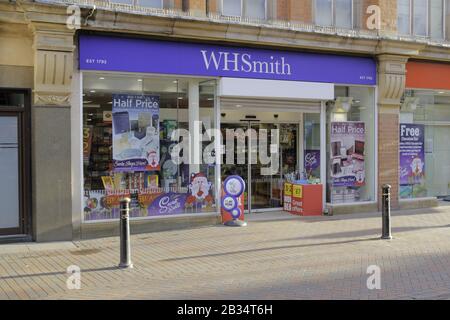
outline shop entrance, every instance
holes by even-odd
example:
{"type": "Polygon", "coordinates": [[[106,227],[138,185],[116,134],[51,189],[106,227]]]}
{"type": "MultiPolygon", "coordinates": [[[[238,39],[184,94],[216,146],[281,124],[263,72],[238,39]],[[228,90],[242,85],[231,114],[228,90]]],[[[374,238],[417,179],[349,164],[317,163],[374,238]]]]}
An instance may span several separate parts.
{"type": "Polygon", "coordinates": [[[0,201],[1,205],[0,210],[0,236],[23,235],[27,234],[29,231],[28,225],[29,221],[28,181],[29,173],[29,155],[27,147],[29,144],[29,114],[28,91],[0,90],[0,177],[0,201]]]}
{"type": "Polygon", "coordinates": [[[226,149],[222,159],[221,170],[222,182],[228,175],[239,175],[246,181],[245,210],[252,213],[283,210],[283,187],[286,176],[291,175],[306,178],[320,178],[320,157],[317,156],[313,165],[308,167],[305,162],[305,155],[320,154],[320,113],[289,112],[285,111],[278,112],[258,111],[238,106],[236,110],[223,110],[221,117],[221,129],[226,149]],[[227,143],[230,139],[235,139],[233,144],[227,143]]]}

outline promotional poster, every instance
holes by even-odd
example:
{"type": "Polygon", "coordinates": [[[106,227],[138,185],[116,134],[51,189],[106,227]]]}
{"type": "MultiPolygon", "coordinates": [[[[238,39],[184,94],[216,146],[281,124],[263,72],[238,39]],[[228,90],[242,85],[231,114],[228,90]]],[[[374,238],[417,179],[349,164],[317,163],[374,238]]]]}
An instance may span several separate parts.
{"type": "Polygon", "coordinates": [[[331,175],[334,187],[359,187],[365,185],[365,122],[332,122],[330,135],[331,145],[330,153],[331,175]]]}
{"type": "Polygon", "coordinates": [[[93,131],[93,127],[91,126],[83,126],[83,162],[88,165],[91,152],[92,145],[93,131]]]}
{"type": "Polygon", "coordinates": [[[113,163],[114,171],[119,172],[150,171],[160,171],[159,114],[159,97],[150,95],[137,95],[115,94],[112,96],[113,124],[113,163]]]}
{"type": "Polygon", "coordinates": [[[320,174],[320,170],[319,172],[320,166],[320,150],[305,150],[304,155],[304,166],[305,170],[308,175],[308,177],[311,176],[319,176],[320,174]]]}
{"type": "Polygon", "coordinates": [[[406,198],[426,195],[426,190],[420,190],[420,186],[424,184],[425,180],[425,159],[424,134],[425,126],[417,124],[400,124],[400,147],[399,145],[400,163],[399,173],[400,179],[400,194],[401,198],[406,198]]]}

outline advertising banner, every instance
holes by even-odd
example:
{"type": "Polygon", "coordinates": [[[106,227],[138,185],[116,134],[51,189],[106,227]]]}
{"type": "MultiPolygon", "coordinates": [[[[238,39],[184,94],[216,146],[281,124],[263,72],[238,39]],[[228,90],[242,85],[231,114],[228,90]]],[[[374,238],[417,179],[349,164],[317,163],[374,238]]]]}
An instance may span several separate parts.
{"type": "Polygon", "coordinates": [[[159,97],[150,95],[139,95],[113,94],[112,98],[113,122],[113,167],[115,172],[155,171],[160,171],[160,150],[159,127],[159,97]]]}
{"type": "Polygon", "coordinates": [[[304,168],[308,175],[312,175],[320,166],[320,150],[305,150],[304,155],[304,168]]]}
{"type": "Polygon", "coordinates": [[[425,179],[425,161],[424,138],[424,125],[414,124],[400,124],[400,145],[399,149],[400,155],[400,185],[412,185],[423,184],[425,179]]]}
{"type": "Polygon", "coordinates": [[[83,160],[84,164],[88,164],[89,162],[92,145],[93,131],[93,126],[83,126],[83,160]]]}
{"type": "Polygon", "coordinates": [[[359,187],[365,185],[365,122],[332,122],[331,126],[330,141],[331,139],[330,150],[331,176],[334,187],[359,187]]]}

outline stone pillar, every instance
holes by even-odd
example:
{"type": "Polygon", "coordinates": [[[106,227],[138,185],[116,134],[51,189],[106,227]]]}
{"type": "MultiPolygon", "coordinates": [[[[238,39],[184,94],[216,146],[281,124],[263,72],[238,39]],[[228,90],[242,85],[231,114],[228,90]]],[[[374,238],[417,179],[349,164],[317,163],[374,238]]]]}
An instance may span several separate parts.
{"type": "Polygon", "coordinates": [[[63,25],[34,23],[31,26],[34,38],[34,62],[35,68],[32,113],[32,148],[33,162],[32,166],[33,196],[33,225],[35,240],[40,242],[72,240],[72,219],[71,200],[72,196],[71,179],[71,129],[70,106],[71,82],[73,67],[74,33],[63,25]]]}
{"type": "Polygon", "coordinates": [[[381,55],[377,57],[379,62],[378,73],[379,88],[378,93],[378,198],[379,208],[381,208],[381,187],[385,184],[390,184],[392,188],[391,200],[392,208],[397,209],[399,206],[399,122],[401,99],[404,93],[406,78],[406,65],[408,58],[403,56],[385,55],[381,55]]]}

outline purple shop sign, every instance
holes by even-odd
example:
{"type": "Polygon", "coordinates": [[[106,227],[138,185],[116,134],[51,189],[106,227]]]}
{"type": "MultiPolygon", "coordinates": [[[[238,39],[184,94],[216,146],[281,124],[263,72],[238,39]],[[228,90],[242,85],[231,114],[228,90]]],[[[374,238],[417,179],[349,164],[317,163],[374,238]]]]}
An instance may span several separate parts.
{"type": "Polygon", "coordinates": [[[287,51],[282,51],[191,43],[92,35],[81,34],[79,40],[80,70],[131,72],[218,77],[230,77],[315,82],[366,85],[376,85],[376,64],[374,59],[365,57],[357,57],[287,51]]]}
{"type": "Polygon", "coordinates": [[[161,216],[170,215],[181,214],[185,213],[185,206],[188,194],[174,193],[165,193],[156,198],[148,208],[148,216],[161,216]]]}
{"type": "Polygon", "coordinates": [[[424,134],[425,126],[417,124],[400,124],[400,137],[399,135],[400,143],[400,185],[408,185],[421,184],[425,178],[425,161],[424,138],[424,134]]]}

